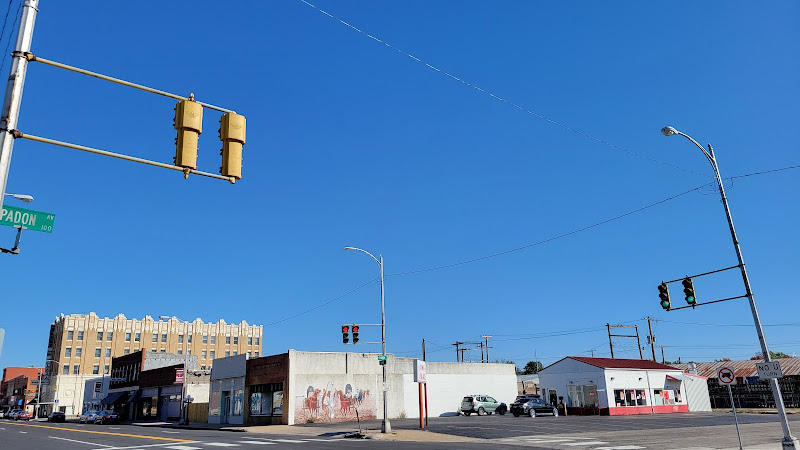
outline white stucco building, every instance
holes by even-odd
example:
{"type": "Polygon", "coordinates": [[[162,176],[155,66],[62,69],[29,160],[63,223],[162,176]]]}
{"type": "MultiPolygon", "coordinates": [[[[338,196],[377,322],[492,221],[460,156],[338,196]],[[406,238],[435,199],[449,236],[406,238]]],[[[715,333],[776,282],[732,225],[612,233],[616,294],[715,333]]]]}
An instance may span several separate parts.
{"type": "Polygon", "coordinates": [[[590,414],[615,415],[669,413],[682,412],[695,411],[710,411],[706,380],[701,377],[692,377],[690,395],[687,395],[687,376],[680,369],[648,360],[609,358],[595,358],[571,356],[563,359],[545,368],[539,373],[542,396],[552,404],[565,403],[570,414],[590,414]]]}

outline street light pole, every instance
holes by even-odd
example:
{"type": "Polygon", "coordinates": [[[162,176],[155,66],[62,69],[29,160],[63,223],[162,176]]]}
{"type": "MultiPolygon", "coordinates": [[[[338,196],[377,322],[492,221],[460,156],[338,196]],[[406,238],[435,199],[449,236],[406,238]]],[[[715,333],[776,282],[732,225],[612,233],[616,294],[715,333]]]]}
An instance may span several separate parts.
{"type": "MultiPolygon", "coordinates": [[[[184,351],[183,371],[180,409],[181,413],[179,424],[186,424],[186,413],[184,405],[186,394],[186,381],[188,373],[187,374],[188,346],[188,323],[190,322],[184,320],[184,351]]],[[[159,316],[159,320],[171,320],[173,316],[159,316]]]]}
{"type": "MultiPolygon", "coordinates": [[[[771,358],[754,298],[737,236],[735,230],[729,206],[727,200],[722,180],[712,146],[708,144],[708,151],[688,135],[669,126],[660,130],[664,136],[681,135],[693,142],[703,153],[711,165],[714,172],[725,211],[732,239],[750,306],[763,356],[765,362],[770,362],[771,358]]],[[[780,388],[775,378],[770,378],[769,381],[781,421],[784,434],[782,445],[784,449],[800,448],[800,443],[791,434],[780,388]]]]}
{"type": "MultiPolygon", "coordinates": [[[[384,288],[384,268],[382,255],[379,255],[380,260],[370,253],[362,249],[353,247],[345,247],[344,250],[349,250],[360,251],[367,254],[374,259],[379,266],[380,272],[381,302],[381,318],[382,350],[382,354],[386,356],[385,313],[384,288]]],[[[381,432],[384,433],[391,433],[391,425],[388,416],[388,396],[386,386],[386,361],[384,361],[384,365],[382,365],[382,378],[383,384],[382,388],[383,394],[383,418],[381,432]]]]}

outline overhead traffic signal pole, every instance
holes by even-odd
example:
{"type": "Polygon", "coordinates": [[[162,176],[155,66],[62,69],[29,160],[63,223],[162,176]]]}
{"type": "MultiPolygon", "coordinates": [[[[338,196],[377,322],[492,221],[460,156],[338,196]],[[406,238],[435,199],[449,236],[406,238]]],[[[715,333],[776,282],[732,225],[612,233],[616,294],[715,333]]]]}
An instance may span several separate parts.
{"type": "MultiPolygon", "coordinates": [[[[771,359],[753,294],[751,288],[743,257],[732,219],[722,180],[712,146],[708,144],[708,151],[690,136],[669,126],[662,129],[661,133],[666,136],[678,134],[690,140],[703,152],[713,169],[728,223],[730,232],[746,292],[762,352],[763,357],[765,362],[770,362],[771,359]]],[[[769,383],[771,387],[784,434],[781,446],[786,449],[800,447],[798,440],[792,436],[789,425],[780,388],[776,378],[770,378],[769,383]]]]}
{"type": "Polygon", "coordinates": [[[21,18],[14,51],[12,55],[12,61],[0,118],[0,209],[2,208],[9,170],[14,141],[15,140],[10,131],[15,129],[17,125],[28,61],[23,54],[30,51],[35,21],[38,10],[38,0],[24,0],[21,18]]]}

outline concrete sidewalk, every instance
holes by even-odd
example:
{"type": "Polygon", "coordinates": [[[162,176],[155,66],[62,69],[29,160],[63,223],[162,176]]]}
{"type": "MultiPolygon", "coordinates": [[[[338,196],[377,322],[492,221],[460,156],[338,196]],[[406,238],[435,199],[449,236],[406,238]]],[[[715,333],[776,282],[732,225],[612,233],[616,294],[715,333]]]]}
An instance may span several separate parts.
{"type": "Polygon", "coordinates": [[[311,424],[285,425],[241,425],[198,423],[192,423],[185,425],[167,422],[130,422],[125,424],[134,426],[200,430],[213,430],[233,432],[243,432],[270,435],[287,435],[312,437],[380,439],[410,442],[477,442],[481,439],[430,432],[426,430],[393,428],[392,433],[384,434],[380,432],[381,420],[370,420],[362,421],[360,431],[358,423],[352,422],[342,422],[311,424]]]}

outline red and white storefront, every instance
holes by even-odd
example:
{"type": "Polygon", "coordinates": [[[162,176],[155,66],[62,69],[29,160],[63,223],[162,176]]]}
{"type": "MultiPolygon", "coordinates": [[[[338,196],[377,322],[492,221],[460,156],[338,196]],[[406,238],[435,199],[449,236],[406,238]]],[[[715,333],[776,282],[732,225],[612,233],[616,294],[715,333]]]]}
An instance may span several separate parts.
{"type": "MultiPolygon", "coordinates": [[[[539,374],[542,393],[548,402],[555,404],[567,404],[568,414],[625,415],[688,412],[691,399],[687,397],[687,392],[685,384],[687,375],[677,368],[647,360],[610,358],[596,358],[572,356],[563,359],[543,369],[539,374]]],[[[695,406],[705,410],[705,405],[709,403],[707,385],[705,389],[692,389],[692,396],[698,397],[695,406]],[[705,403],[701,400],[705,394],[705,403]]],[[[693,384],[700,381],[692,379],[693,384]]]]}

